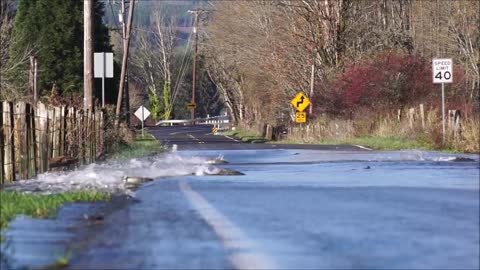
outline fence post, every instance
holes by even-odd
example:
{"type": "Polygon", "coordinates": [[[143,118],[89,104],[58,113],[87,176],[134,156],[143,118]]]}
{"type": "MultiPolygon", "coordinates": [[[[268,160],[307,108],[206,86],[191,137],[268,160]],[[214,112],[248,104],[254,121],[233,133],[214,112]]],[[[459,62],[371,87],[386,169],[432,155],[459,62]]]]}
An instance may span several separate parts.
{"type": "Polygon", "coordinates": [[[52,157],[53,157],[54,147],[54,138],[55,132],[54,117],[55,111],[53,110],[55,109],[48,105],[47,110],[47,130],[48,138],[47,147],[48,151],[47,162],[47,164],[52,157]]]}
{"type": "Polygon", "coordinates": [[[76,124],[76,109],[73,107],[68,108],[66,123],[66,146],[65,151],[67,156],[74,158],[78,158],[77,136],[78,132],[76,124]]]}
{"type": "Polygon", "coordinates": [[[51,113],[52,111],[51,117],[52,125],[51,123],[52,131],[52,154],[51,158],[59,157],[60,155],[60,108],[58,107],[55,107],[51,108],[51,113]]]}
{"type": "Polygon", "coordinates": [[[95,109],[93,106],[89,114],[90,121],[89,124],[89,143],[90,147],[89,156],[89,163],[93,163],[95,160],[95,154],[96,150],[95,146],[96,138],[96,127],[95,122],[96,124],[95,115],[95,109]]]}
{"type": "Polygon", "coordinates": [[[4,101],[3,104],[3,116],[4,138],[5,145],[4,148],[4,183],[10,183],[15,181],[15,161],[14,146],[13,131],[14,127],[13,118],[13,103],[4,101]]]}
{"type": "Polygon", "coordinates": [[[86,161],[87,163],[91,163],[92,161],[91,156],[92,158],[92,131],[93,131],[91,127],[92,127],[92,113],[91,109],[88,109],[86,112],[86,123],[85,127],[86,133],[86,143],[85,141],[86,147],[86,161]]]}
{"type": "Polygon", "coordinates": [[[409,111],[408,115],[410,128],[413,129],[414,123],[415,110],[414,108],[410,108],[409,111]]]}
{"type": "Polygon", "coordinates": [[[58,153],[59,151],[59,156],[65,156],[65,136],[66,132],[65,127],[65,112],[66,108],[65,106],[61,106],[59,109],[58,119],[59,123],[58,125],[59,129],[59,137],[58,142],[59,140],[59,144],[58,146],[59,148],[58,153]]]}
{"type": "Polygon", "coordinates": [[[95,138],[96,142],[96,146],[95,159],[101,155],[103,150],[103,141],[102,137],[103,132],[102,123],[102,119],[103,113],[101,109],[99,108],[97,108],[95,113],[96,125],[96,129],[95,127],[96,134],[95,138]]]}
{"type": "Polygon", "coordinates": [[[26,160],[27,164],[27,178],[33,177],[37,174],[36,161],[35,132],[34,109],[31,104],[26,104],[26,147],[27,156],[26,160]]]}
{"type": "Polygon", "coordinates": [[[97,116],[96,112],[95,107],[92,109],[92,113],[90,115],[92,118],[92,122],[91,126],[92,130],[92,134],[90,137],[92,141],[91,162],[95,162],[95,160],[97,156],[97,116]]]}
{"type": "Polygon", "coordinates": [[[420,114],[422,126],[422,129],[425,129],[425,121],[424,106],[423,104],[420,104],[420,114]]]}
{"type": "Polygon", "coordinates": [[[16,162],[18,165],[18,172],[22,180],[28,178],[28,162],[29,154],[28,156],[27,135],[27,125],[26,116],[27,110],[25,102],[20,101],[15,104],[14,115],[14,141],[16,152],[16,162]]]}
{"type": "Polygon", "coordinates": [[[461,114],[460,110],[455,110],[455,112],[453,126],[454,140],[456,141],[460,139],[461,131],[461,114]]]}
{"type": "Polygon", "coordinates": [[[36,126],[37,130],[36,134],[37,140],[37,162],[38,170],[40,173],[48,171],[48,116],[48,112],[45,104],[38,102],[36,108],[36,126]]]}
{"type": "Polygon", "coordinates": [[[449,133],[453,133],[453,124],[454,122],[455,110],[448,110],[448,117],[447,124],[447,128],[449,131],[449,133]]]}
{"type": "Polygon", "coordinates": [[[85,164],[85,159],[84,138],[85,134],[84,129],[84,109],[80,109],[76,111],[76,120],[77,132],[78,138],[77,136],[78,144],[78,158],[81,164],[85,164]]]}
{"type": "Polygon", "coordinates": [[[272,133],[273,129],[271,125],[269,124],[267,124],[266,127],[266,132],[265,139],[268,140],[272,140],[272,133]]]}
{"type": "Polygon", "coordinates": [[[5,128],[3,122],[3,102],[0,102],[0,111],[2,114],[0,117],[0,127],[1,125],[0,134],[0,186],[4,184],[4,177],[5,179],[4,172],[4,163],[5,165],[4,158],[5,151],[4,150],[5,146],[4,139],[4,132],[5,128]]]}

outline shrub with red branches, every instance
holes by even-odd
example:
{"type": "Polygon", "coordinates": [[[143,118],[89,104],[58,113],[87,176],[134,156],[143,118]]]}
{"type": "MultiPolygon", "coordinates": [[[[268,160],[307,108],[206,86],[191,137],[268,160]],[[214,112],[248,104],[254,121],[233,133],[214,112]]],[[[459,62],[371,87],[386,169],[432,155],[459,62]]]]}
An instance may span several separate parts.
{"type": "MultiPolygon", "coordinates": [[[[331,105],[329,111],[335,113],[350,113],[361,110],[368,109],[381,110],[393,107],[399,108],[420,103],[432,104],[437,103],[437,99],[440,95],[440,88],[432,83],[431,59],[427,60],[415,55],[395,52],[384,52],[371,59],[364,60],[347,65],[344,71],[331,80],[323,100],[324,102],[328,100],[331,105]]],[[[463,71],[458,67],[454,65],[454,79],[455,83],[450,85],[447,98],[453,101],[462,99],[463,71]]]]}
{"type": "Polygon", "coordinates": [[[333,87],[337,88],[345,103],[346,107],[353,109],[360,107],[386,106],[393,105],[401,106],[410,103],[415,100],[423,99],[433,92],[432,85],[430,81],[431,72],[426,63],[421,59],[412,55],[393,53],[383,53],[372,59],[349,65],[345,70],[336,80],[333,87]]]}

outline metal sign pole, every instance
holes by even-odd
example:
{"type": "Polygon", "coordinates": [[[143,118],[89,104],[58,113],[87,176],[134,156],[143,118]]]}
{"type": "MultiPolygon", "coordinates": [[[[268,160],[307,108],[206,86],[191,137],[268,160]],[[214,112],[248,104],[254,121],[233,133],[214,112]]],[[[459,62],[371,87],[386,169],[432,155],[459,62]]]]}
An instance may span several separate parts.
{"type": "Polygon", "coordinates": [[[442,144],[445,145],[445,132],[446,134],[445,127],[445,100],[444,87],[444,83],[442,83],[442,144]]]}
{"type": "Polygon", "coordinates": [[[144,119],[145,121],[144,116],[144,108],[142,107],[141,111],[142,109],[142,139],[144,136],[144,119]]]}
{"type": "Polygon", "coordinates": [[[103,65],[102,82],[102,108],[106,107],[105,106],[105,85],[106,67],[106,55],[104,51],[103,54],[103,65]]]}

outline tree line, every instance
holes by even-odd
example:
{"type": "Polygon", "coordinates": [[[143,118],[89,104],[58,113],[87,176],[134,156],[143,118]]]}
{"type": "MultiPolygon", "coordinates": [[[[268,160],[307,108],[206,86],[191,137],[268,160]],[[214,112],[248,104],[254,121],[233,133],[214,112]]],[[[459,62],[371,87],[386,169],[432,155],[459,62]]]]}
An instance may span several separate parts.
{"type": "MultiPolygon", "coordinates": [[[[1,3],[2,12],[1,58],[1,99],[8,100],[32,97],[29,87],[29,56],[35,56],[38,60],[38,71],[37,86],[39,90],[39,96],[70,97],[79,101],[83,92],[83,2],[74,0],[22,0],[18,1],[6,0],[1,3]]],[[[105,6],[102,1],[96,0],[94,4],[94,50],[98,52],[107,51],[112,51],[109,32],[102,20],[105,6]]],[[[116,83],[110,83],[106,92],[115,93],[116,83]]],[[[100,91],[102,87],[95,87],[100,91]]]]}
{"type": "MultiPolygon", "coordinates": [[[[479,1],[461,0],[456,1],[440,0],[417,1],[411,0],[298,0],[294,1],[280,0],[276,1],[140,1],[136,9],[128,67],[131,108],[147,104],[155,119],[188,118],[189,112],[185,105],[191,99],[192,75],[193,18],[186,10],[201,7],[197,62],[197,110],[200,116],[217,114],[225,108],[237,123],[250,124],[260,122],[276,124],[292,119],[294,112],[288,102],[299,91],[305,92],[313,102],[313,115],[327,114],[340,117],[353,117],[366,110],[382,111],[421,103],[433,105],[439,104],[439,90],[431,81],[431,58],[452,58],[454,62],[454,83],[447,88],[447,104],[464,108],[478,108],[479,96],[479,26],[479,1]],[[312,64],[315,68],[313,96],[310,92],[312,64]]],[[[41,96],[82,97],[83,39],[82,0],[5,0],[0,3],[2,25],[0,33],[1,99],[13,99],[31,95],[28,88],[29,56],[36,55],[39,63],[38,83],[41,96]]],[[[115,59],[121,59],[122,42],[116,19],[119,3],[96,0],[95,5],[94,51],[117,51],[115,59]]],[[[119,79],[107,83],[107,103],[115,102],[119,79]]],[[[99,97],[100,81],[96,80],[96,88],[99,97]]]]}
{"type": "Polygon", "coordinates": [[[298,90],[305,92],[313,102],[313,115],[326,114],[342,117],[353,117],[366,110],[385,110],[423,103],[435,105],[440,101],[438,87],[432,84],[431,65],[432,58],[452,58],[454,62],[454,83],[447,88],[447,102],[453,106],[478,109],[479,99],[479,71],[480,65],[479,48],[480,2],[467,0],[451,1],[436,0],[424,1],[402,0],[365,0],[361,1],[345,0],[313,0],[283,1],[212,1],[209,6],[212,11],[205,14],[202,44],[202,52],[205,56],[208,75],[215,84],[231,114],[237,123],[251,124],[261,122],[275,124],[285,120],[285,115],[293,117],[293,110],[288,103],[298,90]],[[315,86],[313,96],[309,96],[312,65],[315,66],[315,86]]]}

